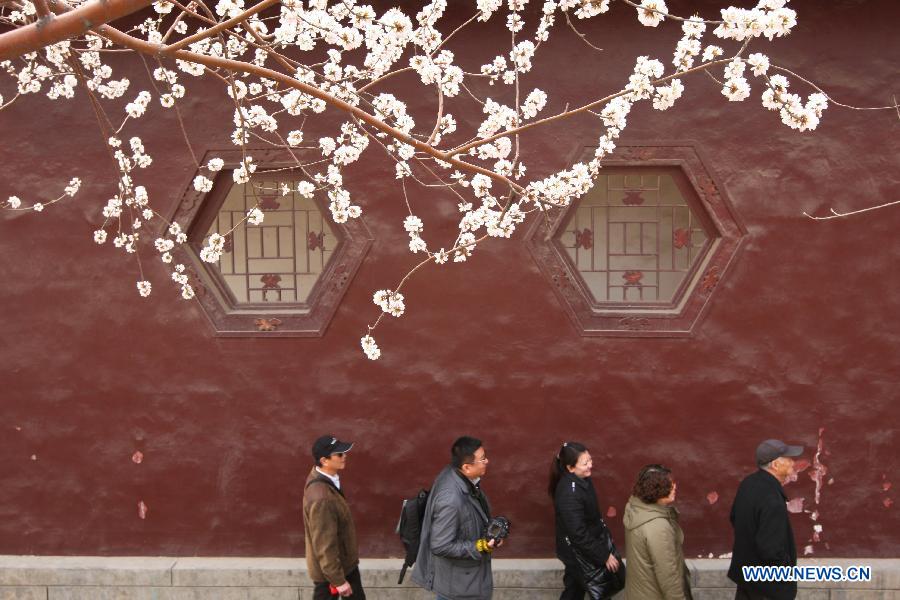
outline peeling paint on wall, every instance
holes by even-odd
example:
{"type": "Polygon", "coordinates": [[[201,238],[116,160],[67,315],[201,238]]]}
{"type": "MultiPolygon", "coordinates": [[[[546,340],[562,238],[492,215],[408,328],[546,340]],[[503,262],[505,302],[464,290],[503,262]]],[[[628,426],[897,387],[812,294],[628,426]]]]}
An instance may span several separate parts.
{"type": "Polygon", "coordinates": [[[885,509],[891,508],[894,502],[892,498],[888,494],[892,487],[892,482],[888,480],[886,474],[882,473],[882,477],[881,492],[886,495],[882,500],[882,504],[885,509]]]}
{"type": "MultiPolygon", "coordinates": [[[[822,489],[825,484],[825,476],[828,472],[828,468],[822,461],[823,456],[831,455],[824,447],[824,436],[825,428],[821,427],[818,432],[818,439],[816,451],[811,465],[806,461],[798,461],[806,464],[803,470],[810,466],[809,478],[815,483],[814,504],[815,508],[810,510],[810,520],[813,521],[812,532],[807,544],[804,548],[804,555],[809,555],[815,553],[815,544],[822,542],[823,527],[818,521],[820,515],[819,510],[822,489]]],[[[833,477],[828,479],[827,484],[831,485],[834,481],[833,477]]],[[[825,542],[825,548],[830,549],[829,545],[825,542]]],[[[790,501],[787,509],[791,510],[790,501]]],[[[799,499],[802,505],[803,499],[799,499]]]]}
{"type": "Polygon", "coordinates": [[[815,504],[819,506],[820,502],[821,492],[825,476],[828,470],[826,465],[821,462],[821,458],[824,451],[823,435],[826,428],[819,428],[819,437],[817,447],[817,451],[814,457],[813,468],[808,476],[816,483],[815,494],[815,504]]]}
{"type": "Polygon", "coordinates": [[[716,503],[718,501],[719,497],[717,492],[716,491],[712,491],[707,494],[706,498],[709,504],[712,505],[716,503]]]}
{"type": "Polygon", "coordinates": [[[794,498],[788,501],[787,504],[788,511],[792,513],[802,513],[805,500],[805,497],[797,497],[799,498],[794,498]]]}
{"type": "Polygon", "coordinates": [[[144,520],[147,516],[149,508],[143,501],[139,501],[138,506],[138,515],[140,519],[144,520]]]}

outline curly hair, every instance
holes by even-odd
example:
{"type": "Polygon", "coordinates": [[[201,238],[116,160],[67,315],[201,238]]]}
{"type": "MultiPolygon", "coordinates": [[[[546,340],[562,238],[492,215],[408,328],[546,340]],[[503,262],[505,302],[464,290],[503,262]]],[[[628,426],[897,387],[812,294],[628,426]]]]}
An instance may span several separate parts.
{"type": "Polygon", "coordinates": [[[656,503],[660,498],[664,498],[670,494],[674,483],[671,476],[671,471],[664,466],[658,464],[646,465],[639,473],[637,480],[632,491],[632,495],[637,497],[649,504],[656,503]]]}

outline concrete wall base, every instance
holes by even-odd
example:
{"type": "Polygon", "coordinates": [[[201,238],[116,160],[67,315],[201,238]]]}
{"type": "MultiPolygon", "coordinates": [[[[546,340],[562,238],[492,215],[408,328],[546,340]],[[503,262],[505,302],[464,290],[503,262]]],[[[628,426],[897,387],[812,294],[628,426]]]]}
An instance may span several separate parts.
{"type": "MultiPolygon", "coordinates": [[[[172,557],[0,556],[0,600],[312,600],[312,588],[303,558],[178,558],[172,557]]],[[[800,561],[805,565],[869,565],[872,569],[872,580],[864,583],[801,583],[798,600],[900,600],[900,559],[819,559],[800,561]]],[[[557,600],[561,591],[562,565],[556,559],[498,559],[494,561],[495,600],[557,600]]],[[[434,597],[406,581],[402,585],[396,585],[401,559],[363,559],[361,566],[363,581],[369,600],[430,600],[434,597]]],[[[735,586],[726,578],[728,561],[721,559],[689,559],[694,600],[732,600],[735,586]]],[[[616,600],[625,600],[621,594],[616,600]]]]}

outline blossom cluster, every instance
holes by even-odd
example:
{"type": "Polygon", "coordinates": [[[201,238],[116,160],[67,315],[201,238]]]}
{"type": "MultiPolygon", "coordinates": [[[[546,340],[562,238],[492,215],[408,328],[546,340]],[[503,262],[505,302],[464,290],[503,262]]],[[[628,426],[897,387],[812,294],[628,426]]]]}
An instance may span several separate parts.
{"type": "Polygon", "coordinates": [[[427,55],[417,55],[410,59],[410,66],[418,73],[423,84],[428,85],[436,85],[445,96],[450,97],[456,96],[460,90],[460,85],[463,80],[463,72],[460,67],[453,65],[454,54],[447,50],[443,50],[434,58],[427,55]]]}
{"type": "Polygon", "coordinates": [[[418,217],[410,214],[404,221],[404,228],[408,233],[410,237],[409,248],[410,252],[415,253],[422,251],[427,252],[427,246],[425,242],[421,237],[421,234],[424,228],[422,220],[418,217]]]}
{"type": "Polygon", "coordinates": [[[382,309],[382,311],[395,317],[400,317],[405,311],[404,297],[401,293],[389,290],[378,290],[373,297],[373,302],[382,309]]]}
{"type": "Polygon", "coordinates": [[[812,130],[817,127],[824,111],[828,106],[828,98],[824,93],[818,92],[811,94],[805,104],[799,95],[787,92],[789,85],[788,79],[781,75],[773,75],[768,79],[769,87],[762,95],[763,106],[768,109],[779,112],[782,122],[789,127],[802,131],[812,130]]]}
{"type": "Polygon", "coordinates": [[[366,356],[371,360],[376,360],[381,356],[381,352],[374,338],[370,335],[366,335],[360,339],[362,348],[366,356]]]}
{"type": "Polygon", "coordinates": [[[700,54],[701,48],[700,38],[701,38],[706,29],[706,25],[696,13],[689,19],[684,21],[682,25],[683,36],[677,45],[673,60],[673,64],[678,72],[686,71],[692,67],[696,56],[700,54]]]}
{"type": "Polygon", "coordinates": [[[732,7],[721,10],[722,23],[713,32],[717,37],[735,40],[740,42],[757,37],[764,36],[769,40],[787,35],[796,24],[796,12],[786,7],[787,0],[761,0],[754,9],[747,9],[732,7]]]}

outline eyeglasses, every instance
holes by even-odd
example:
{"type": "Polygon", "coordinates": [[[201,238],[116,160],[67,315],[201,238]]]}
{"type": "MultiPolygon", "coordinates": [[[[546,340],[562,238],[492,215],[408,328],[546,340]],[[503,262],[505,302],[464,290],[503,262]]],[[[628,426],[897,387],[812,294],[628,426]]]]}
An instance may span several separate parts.
{"type": "Polygon", "coordinates": [[[474,458],[473,461],[464,464],[488,463],[488,458],[486,455],[481,458],[474,458]]]}

